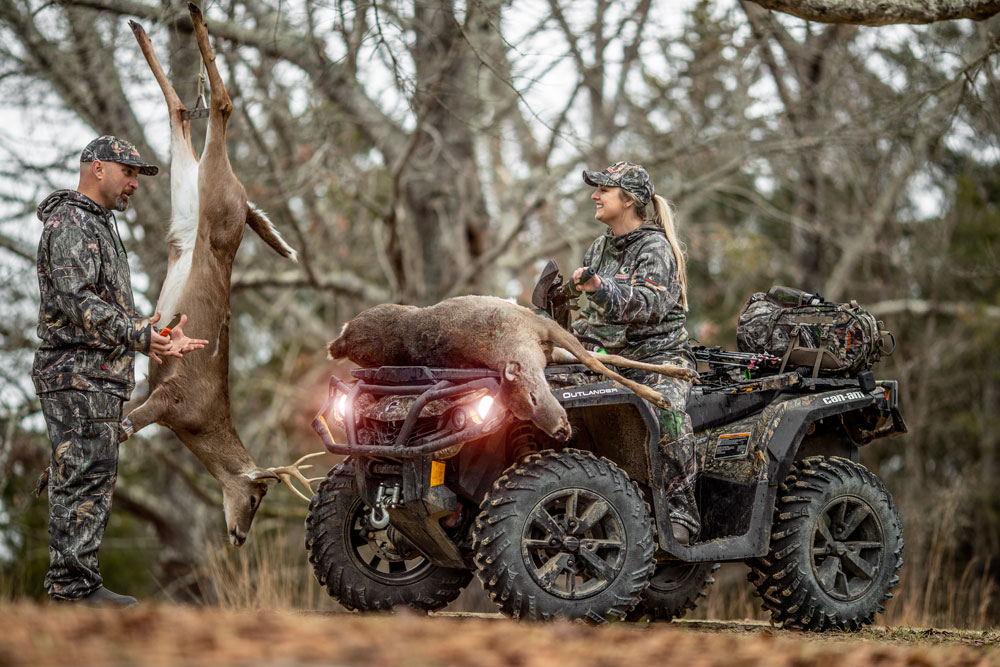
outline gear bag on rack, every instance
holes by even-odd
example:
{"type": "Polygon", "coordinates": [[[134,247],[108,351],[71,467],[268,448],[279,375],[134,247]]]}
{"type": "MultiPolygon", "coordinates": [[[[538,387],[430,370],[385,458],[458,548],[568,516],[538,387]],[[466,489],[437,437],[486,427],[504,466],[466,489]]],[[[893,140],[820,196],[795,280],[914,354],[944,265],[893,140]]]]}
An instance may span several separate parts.
{"type": "Polygon", "coordinates": [[[873,366],[883,354],[891,355],[896,345],[891,333],[883,328],[883,324],[854,301],[843,303],[827,301],[819,296],[791,288],[775,286],[766,293],[760,292],[753,294],[740,312],[737,327],[737,342],[739,351],[771,354],[782,358],[779,374],[788,369],[803,366],[810,368],[813,376],[852,376],[873,366]]]}

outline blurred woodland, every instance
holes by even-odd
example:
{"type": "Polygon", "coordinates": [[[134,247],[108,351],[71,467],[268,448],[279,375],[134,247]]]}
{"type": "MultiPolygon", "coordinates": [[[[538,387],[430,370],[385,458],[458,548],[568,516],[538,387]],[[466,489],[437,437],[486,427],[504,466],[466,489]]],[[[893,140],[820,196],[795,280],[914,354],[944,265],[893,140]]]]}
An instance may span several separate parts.
{"type": "MultiPolygon", "coordinates": [[[[703,344],[735,346],[735,317],[749,294],[780,283],[867,305],[896,335],[898,350],[876,368],[878,377],[899,379],[908,435],[876,442],[862,451],[862,461],[885,480],[902,512],[906,545],[902,582],[883,622],[981,627],[1000,626],[1000,180],[1000,17],[878,27],[812,22],[735,0],[671,2],[664,0],[416,0],[211,0],[204,9],[235,110],[228,138],[235,172],[301,258],[297,265],[280,259],[250,233],[237,256],[232,288],[231,385],[234,422],[253,457],[265,466],[288,462],[321,445],[309,427],[335,366],[325,359],[325,343],[361,309],[387,300],[421,305],[459,294],[494,294],[526,302],[544,260],[556,258],[564,271],[578,266],[588,242],[602,232],[579,172],[627,159],[646,165],[660,193],[674,202],[689,261],[689,332],[703,344]]],[[[197,99],[199,62],[185,3],[169,0],[0,0],[0,313],[0,598],[40,597],[47,560],[47,501],[30,493],[49,450],[30,377],[38,302],[33,260],[40,226],[33,209],[50,190],[76,187],[78,154],[90,137],[107,133],[129,138],[151,162],[168,165],[166,107],[126,23],[131,18],[145,25],[183,101],[197,99]]],[[[168,430],[124,443],[111,523],[101,554],[108,587],[142,597],[212,602],[281,565],[301,607],[322,604],[301,546],[305,505],[281,488],[271,488],[242,554],[227,551],[219,487],[168,430]]],[[[131,212],[119,216],[140,303],[154,304],[166,269],[169,178],[143,178],[131,212]]],[[[751,615],[750,586],[740,576],[722,579],[710,593],[719,614],[751,615]]]]}

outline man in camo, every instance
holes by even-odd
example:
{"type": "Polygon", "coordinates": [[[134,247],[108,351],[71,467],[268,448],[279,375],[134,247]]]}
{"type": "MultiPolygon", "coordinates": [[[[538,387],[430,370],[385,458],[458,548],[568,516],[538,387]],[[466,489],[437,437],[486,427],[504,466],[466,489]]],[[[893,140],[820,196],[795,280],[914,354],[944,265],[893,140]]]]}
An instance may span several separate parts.
{"type": "MultiPolygon", "coordinates": [[[[591,198],[598,209],[594,217],[610,227],[586,251],[583,264],[596,272],[596,276],[579,286],[588,298],[573,326],[576,333],[600,340],[605,351],[648,363],[669,364],[697,370],[686,332],[686,289],[683,265],[678,266],[673,243],[666,233],[674,233],[667,202],[655,196],[651,180],[644,167],[628,162],[619,162],[603,171],[583,172],[584,182],[597,188],[591,198]],[[645,209],[655,199],[652,216],[645,209]]],[[[669,410],[658,410],[662,434],[659,443],[664,487],[675,539],[685,545],[701,529],[693,491],[694,483],[698,471],[692,425],[686,409],[692,382],[627,368],[622,374],[633,380],[654,387],[673,407],[669,410]]],[[[574,271],[574,282],[579,284],[583,267],[574,271]]]]}
{"type": "Polygon", "coordinates": [[[115,594],[102,587],[97,554],[108,519],[117,470],[119,431],[122,406],[134,387],[134,353],[143,352],[158,362],[163,355],[180,356],[200,343],[186,338],[178,326],[168,338],[153,327],[160,315],[145,319],[135,313],[127,256],[110,209],[124,211],[138,186],[138,174],[155,175],[159,168],[143,162],[130,142],[104,135],[91,142],[82,153],[78,190],[57,190],[40,203],[36,214],[44,224],[37,255],[37,271],[41,298],[37,334],[42,342],[34,357],[33,379],[46,421],[52,451],[48,487],[50,510],[50,569],[44,581],[50,596],[57,600],[83,600],[92,604],[135,604],[133,597],[115,594]]]}

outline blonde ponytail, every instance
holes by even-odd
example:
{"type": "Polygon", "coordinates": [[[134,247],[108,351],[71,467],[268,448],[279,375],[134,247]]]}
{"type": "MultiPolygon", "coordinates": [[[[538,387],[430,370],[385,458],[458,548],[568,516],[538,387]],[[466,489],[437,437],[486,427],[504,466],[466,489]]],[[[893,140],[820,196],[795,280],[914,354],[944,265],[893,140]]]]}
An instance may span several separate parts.
{"type": "Polygon", "coordinates": [[[688,312],[686,265],[684,249],[678,239],[673,220],[672,207],[670,203],[659,195],[654,195],[652,200],[654,211],[654,221],[659,222],[664,230],[668,241],[671,247],[677,268],[677,273],[681,286],[681,303],[685,312],[688,312]]]}

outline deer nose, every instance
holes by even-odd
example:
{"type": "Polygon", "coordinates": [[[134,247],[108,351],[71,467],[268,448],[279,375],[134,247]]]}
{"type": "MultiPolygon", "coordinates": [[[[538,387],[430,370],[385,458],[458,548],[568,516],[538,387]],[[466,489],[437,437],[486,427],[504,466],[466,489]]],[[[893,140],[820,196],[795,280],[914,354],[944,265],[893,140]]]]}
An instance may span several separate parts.
{"type": "Polygon", "coordinates": [[[553,437],[560,442],[564,442],[568,440],[571,434],[571,430],[569,424],[567,423],[561,426],[555,433],[553,437]]]}
{"type": "Polygon", "coordinates": [[[237,547],[241,547],[245,543],[246,539],[246,534],[240,533],[235,527],[229,534],[231,544],[237,547]]]}

